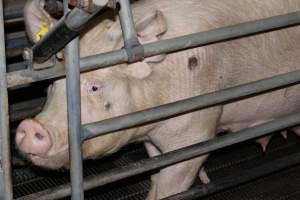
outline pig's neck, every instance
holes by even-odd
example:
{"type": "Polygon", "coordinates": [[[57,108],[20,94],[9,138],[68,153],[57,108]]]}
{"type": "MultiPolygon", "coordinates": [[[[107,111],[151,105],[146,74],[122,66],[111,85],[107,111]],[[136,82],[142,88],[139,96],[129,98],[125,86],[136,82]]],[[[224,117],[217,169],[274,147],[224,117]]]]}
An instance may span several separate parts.
{"type": "Polygon", "coordinates": [[[159,79],[159,77],[155,75],[152,75],[142,80],[138,80],[138,79],[132,81],[132,83],[131,92],[133,97],[134,105],[136,105],[136,111],[142,110],[160,105],[166,103],[166,98],[162,83],[159,85],[157,84],[162,82],[156,79],[159,79]]]}

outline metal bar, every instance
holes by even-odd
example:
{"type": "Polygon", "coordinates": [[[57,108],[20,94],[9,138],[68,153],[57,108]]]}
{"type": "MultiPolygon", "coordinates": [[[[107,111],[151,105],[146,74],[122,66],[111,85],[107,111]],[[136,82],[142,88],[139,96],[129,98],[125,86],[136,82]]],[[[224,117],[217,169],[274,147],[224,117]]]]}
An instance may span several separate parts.
{"type": "Polygon", "coordinates": [[[23,18],[23,10],[25,2],[26,1],[7,1],[5,2],[4,15],[4,19],[6,20],[10,20],[18,18],[23,18]]]}
{"type": "Polygon", "coordinates": [[[42,111],[43,108],[45,103],[46,99],[45,97],[40,97],[42,98],[33,99],[13,104],[9,106],[9,110],[10,122],[15,122],[29,117],[33,117],[42,111]]]}
{"type": "Polygon", "coordinates": [[[104,120],[103,121],[87,124],[83,126],[82,132],[84,140],[88,139],[109,133],[155,122],[198,110],[230,102],[248,97],[251,95],[269,91],[271,90],[278,89],[300,82],[300,70],[288,73],[257,81],[241,85],[194,97],[167,104],[137,112],[104,120]]]}
{"type": "Polygon", "coordinates": [[[142,60],[144,59],[144,50],[139,41],[137,35],[135,28],[135,24],[133,20],[133,17],[131,9],[130,1],[128,0],[119,0],[117,4],[118,6],[119,4],[119,12],[120,20],[122,31],[124,43],[124,49],[126,50],[127,56],[127,61],[130,63],[142,60]]]}
{"type": "MultiPolygon", "coordinates": [[[[297,25],[300,23],[300,11],[289,14],[272,17],[260,20],[244,23],[237,25],[220,28],[204,32],[189,35],[161,41],[150,43],[143,45],[144,49],[144,57],[149,57],[163,53],[167,53],[206,45],[240,37],[273,30],[290,26],[297,25]]],[[[127,51],[123,49],[101,54],[82,58],[80,62],[81,66],[81,72],[85,72],[123,63],[128,61],[127,51]]],[[[24,84],[52,78],[61,77],[65,75],[64,66],[63,68],[59,63],[55,69],[42,72],[30,71],[21,71],[8,74],[8,86],[11,88],[24,84]]]]}
{"type": "MultiPolygon", "coordinates": [[[[228,146],[263,136],[273,132],[281,130],[300,124],[300,112],[292,115],[285,117],[257,126],[239,131],[233,134],[228,134],[214,138],[214,139],[197,144],[160,155],[153,158],[141,160],[120,168],[110,170],[92,178],[87,178],[84,182],[84,189],[87,190],[123,179],[129,177],[133,176],[152,170],[164,167],[194,158],[228,146]]],[[[17,199],[18,200],[26,200],[33,199],[48,200],[62,198],[70,194],[70,184],[65,184],[58,187],[49,189],[17,199]]]]}
{"type": "MultiPolygon", "coordinates": [[[[84,200],[83,179],[82,154],[81,151],[81,106],[80,83],[80,55],[79,50],[80,46],[78,37],[77,37],[68,44],[65,50],[65,61],[66,71],[67,103],[68,119],[69,141],[70,173],[72,189],[72,200],[84,200]]],[[[68,0],[64,0],[64,12],[67,13],[68,11],[68,0]]]]}
{"type": "Polygon", "coordinates": [[[139,45],[139,43],[136,32],[132,14],[129,0],[119,0],[118,4],[119,6],[119,12],[120,20],[122,31],[124,43],[125,48],[130,48],[134,46],[139,45]]]}
{"type": "Polygon", "coordinates": [[[8,93],[7,89],[6,70],[5,42],[4,24],[3,13],[3,1],[1,0],[0,3],[0,199],[7,200],[12,200],[12,182],[11,177],[10,148],[9,125],[8,104],[8,93]]]}
{"type": "Polygon", "coordinates": [[[205,185],[197,186],[185,192],[178,194],[162,199],[163,200],[187,200],[198,199],[202,197],[234,187],[239,185],[245,183],[252,181],[261,177],[266,176],[271,174],[285,169],[291,167],[300,163],[300,153],[294,153],[294,154],[286,156],[282,158],[277,159],[249,169],[247,169],[240,171],[235,171],[234,176],[221,177],[217,180],[205,185]]]}

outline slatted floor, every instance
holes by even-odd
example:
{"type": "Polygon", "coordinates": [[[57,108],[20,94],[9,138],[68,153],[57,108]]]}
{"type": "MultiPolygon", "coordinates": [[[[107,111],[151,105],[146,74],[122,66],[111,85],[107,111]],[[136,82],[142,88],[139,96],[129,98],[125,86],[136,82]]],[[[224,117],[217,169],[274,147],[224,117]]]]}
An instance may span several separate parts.
{"type": "MultiPolygon", "coordinates": [[[[297,137],[290,133],[287,142],[279,136],[274,137],[266,153],[263,153],[258,145],[253,142],[248,142],[230,147],[212,154],[206,164],[206,169],[212,182],[221,177],[232,177],[233,182],[235,177],[235,172],[244,170],[278,158],[298,152],[300,152],[300,141],[297,137]]],[[[300,199],[300,165],[299,165],[259,179],[219,193],[202,198],[206,200],[293,200],[300,199]]],[[[14,169],[13,174],[14,178],[14,198],[16,198],[46,189],[46,188],[64,183],[68,181],[68,172],[61,171],[51,172],[47,171],[28,165],[28,166],[14,169]]],[[[145,199],[150,183],[149,179],[150,173],[115,183],[100,187],[86,193],[86,199],[91,200],[138,200],[145,199]]],[[[84,163],[85,168],[84,175],[91,176],[109,169],[123,165],[147,157],[145,150],[141,144],[133,144],[123,149],[112,156],[96,161],[88,161],[84,163]]],[[[194,185],[200,184],[198,179],[194,185]]]]}

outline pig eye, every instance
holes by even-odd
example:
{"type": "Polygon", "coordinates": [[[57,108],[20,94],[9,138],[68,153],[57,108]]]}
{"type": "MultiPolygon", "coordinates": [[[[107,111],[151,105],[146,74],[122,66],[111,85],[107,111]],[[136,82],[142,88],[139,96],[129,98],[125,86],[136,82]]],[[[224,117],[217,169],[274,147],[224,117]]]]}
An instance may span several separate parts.
{"type": "Polygon", "coordinates": [[[91,90],[94,92],[98,91],[98,87],[96,86],[92,86],[91,90]]]}
{"type": "Polygon", "coordinates": [[[89,80],[83,79],[82,82],[82,88],[84,89],[85,93],[85,94],[92,95],[101,95],[103,86],[99,83],[93,80],[89,80]]]}
{"type": "Polygon", "coordinates": [[[95,84],[92,84],[88,86],[87,89],[87,93],[93,95],[100,95],[101,93],[101,87],[99,85],[95,84]]]}

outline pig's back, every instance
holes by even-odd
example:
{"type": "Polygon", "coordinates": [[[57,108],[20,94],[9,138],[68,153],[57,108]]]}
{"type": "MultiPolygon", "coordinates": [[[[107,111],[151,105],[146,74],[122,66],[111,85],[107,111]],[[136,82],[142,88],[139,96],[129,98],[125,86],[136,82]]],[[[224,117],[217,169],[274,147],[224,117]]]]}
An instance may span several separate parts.
{"type": "MultiPolygon", "coordinates": [[[[169,88],[168,93],[169,102],[191,96],[208,92],[219,89],[230,87],[299,69],[300,69],[300,34],[300,27],[294,27],[283,30],[222,43],[187,51],[184,53],[177,53],[170,56],[164,66],[160,66],[154,69],[167,77],[168,83],[164,83],[165,87],[169,88]],[[191,71],[188,66],[190,58],[195,55],[198,56],[200,68],[191,71]]],[[[234,0],[208,0],[192,0],[186,1],[176,0],[166,1],[157,0],[153,1],[145,1],[144,8],[149,8],[162,10],[166,17],[168,22],[168,32],[162,38],[164,39],[230,25],[293,12],[300,10],[300,0],[242,0],[238,1],[234,0]]],[[[243,128],[257,121],[261,121],[275,118],[292,113],[300,108],[300,86],[295,86],[290,88],[224,106],[221,120],[221,124],[228,125],[240,123],[244,124],[243,128]]],[[[137,9],[135,14],[139,15],[142,9],[137,9]]]]}

